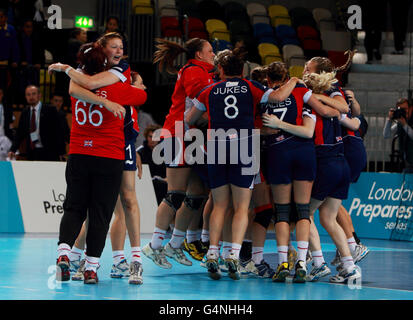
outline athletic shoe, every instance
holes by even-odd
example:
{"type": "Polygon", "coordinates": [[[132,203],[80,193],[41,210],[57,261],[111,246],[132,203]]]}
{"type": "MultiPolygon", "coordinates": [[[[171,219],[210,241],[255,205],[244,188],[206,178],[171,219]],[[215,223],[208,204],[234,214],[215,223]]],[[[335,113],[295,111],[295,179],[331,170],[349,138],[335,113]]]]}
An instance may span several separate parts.
{"type": "Polygon", "coordinates": [[[306,260],[306,264],[310,264],[312,261],[313,260],[312,255],[310,250],[307,251],[306,260]]]}
{"type": "Polygon", "coordinates": [[[221,271],[219,266],[218,259],[217,255],[211,253],[206,255],[206,268],[207,266],[209,276],[214,280],[219,280],[221,277],[221,271]]]}
{"type": "Polygon", "coordinates": [[[135,261],[130,264],[129,271],[130,275],[129,280],[129,284],[134,284],[139,285],[143,284],[143,280],[142,276],[143,270],[141,262],[135,261]]]}
{"type": "Polygon", "coordinates": [[[207,255],[205,255],[202,260],[200,264],[200,266],[206,268],[207,255]]]}
{"type": "Polygon", "coordinates": [[[70,264],[70,272],[72,273],[76,273],[80,265],[81,260],[80,258],[72,261],[71,259],[70,264]]]}
{"type": "Polygon", "coordinates": [[[239,280],[240,278],[240,263],[238,258],[232,253],[231,252],[226,260],[225,258],[225,265],[227,266],[228,270],[228,274],[231,279],[235,280],[239,280]]]}
{"type": "Polygon", "coordinates": [[[207,253],[210,245],[210,242],[209,241],[205,242],[204,243],[201,239],[201,244],[203,248],[207,253]]]}
{"type": "Polygon", "coordinates": [[[56,280],[59,281],[69,281],[70,279],[70,261],[67,255],[62,255],[57,259],[56,276],[56,280]]]}
{"type": "Polygon", "coordinates": [[[272,281],[277,282],[285,282],[286,277],[290,274],[288,262],[285,262],[279,265],[278,266],[276,271],[272,278],[272,281]]]}
{"type": "Polygon", "coordinates": [[[128,277],[130,276],[129,269],[129,264],[128,264],[126,259],[123,259],[116,265],[113,264],[112,267],[110,274],[110,277],[113,278],[119,278],[128,277]]]}
{"type": "Polygon", "coordinates": [[[251,271],[253,273],[257,276],[261,278],[271,278],[275,275],[275,271],[269,266],[269,264],[263,260],[258,264],[254,264],[254,265],[251,271]]]}
{"type": "Polygon", "coordinates": [[[307,273],[306,264],[304,261],[300,260],[296,262],[295,269],[295,273],[293,278],[293,282],[298,283],[302,283],[306,282],[306,277],[307,273]]]}
{"type": "Polygon", "coordinates": [[[350,283],[356,283],[360,281],[361,281],[361,274],[358,267],[353,267],[349,269],[344,268],[341,264],[341,268],[337,268],[339,269],[339,273],[336,275],[330,278],[330,282],[335,283],[342,283],[347,284],[350,280],[350,283]]]}
{"type": "Polygon", "coordinates": [[[239,260],[240,264],[240,274],[243,276],[245,276],[251,273],[254,266],[254,262],[251,260],[244,260],[246,261],[239,260]]]}
{"type": "Polygon", "coordinates": [[[82,259],[79,264],[79,268],[78,268],[76,273],[72,276],[72,281],[82,281],[84,280],[85,262],[87,260],[83,259],[82,259]]]}
{"type": "Polygon", "coordinates": [[[336,251],[335,258],[331,261],[331,265],[336,266],[337,266],[341,263],[341,259],[340,254],[337,248],[336,251]]]}
{"type": "Polygon", "coordinates": [[[205,247],[203,247],[201,241],[199,240],[193,241],[195,242],[189,243],[188,244],[187,239],[185,239],[184,242],[184,250],[188,252],[192,258],[193,258],[196,260],[201,261],[207,252],[207,249],[205,252],[205,247]]]}
{"type": "Polygon", "coordinates": [[[366,257],[366,256],[369,252],[369,250],[367,247],[360,243],[361,244],[356,245],[356,247],[353,253],[352,254],[353,259],[355,264],[359,262],[366,257]]]}
{"type": "Polygon", "coordinates": [[[179,263],[186,266],[192,266],[192,262],[186,258],[186,257],[182,249],[183,248],[172,248],[170,244],[171,243],[167,243],[164,248],[164,251],[165,255],[171,258],[172,258],[179,263]]]}
{"type": "Polygon", "coordinates": [[[225,260],[221,257],[223,256],[219,256],[218,262],[220,270],[223,272],[228,272],[228,269],[225,263],[225,260]]]}
{"type": "Polygon", "coordinates": [[[307,275],[306,280],[309,281],[316,281],[323,277],[327,276],[327,275],[331,274],[331,271],[327,265],[327,264],[325,261],[321,266],[317,267],[314,266],[314,263],[312,269],[309,275],[307,275]]]}
{"type": "Polygon", "coordinates": [[[150,259],[157,265],[162,268],[167,269],[169,269],[173,266],[166,260],[164,249],[162,247],[158,249],[154,249],[152,248],[150,243],[146,244],[142,249],[143,254],[150,259]]]}
{"type": "Polygon", "coordinates": [[[98,282],[98,277],[96,272],[92,270],[86,270],[84,273],[84,284],[97,284],[98,282]]]}
{"type": "Polygon", "coordinates": [[[291,271],[293,268],[297,259],[297,257],[298,255],[296,250],[292,246],[291,250],[289,247],[288,252],[288,258],[289,270],[291,271]]]}

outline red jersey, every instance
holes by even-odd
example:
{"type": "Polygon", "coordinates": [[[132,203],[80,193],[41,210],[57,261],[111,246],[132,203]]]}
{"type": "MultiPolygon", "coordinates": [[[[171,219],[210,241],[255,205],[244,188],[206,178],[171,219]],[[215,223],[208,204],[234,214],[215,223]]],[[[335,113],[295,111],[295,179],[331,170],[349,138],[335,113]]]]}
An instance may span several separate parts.
{"type": "MultiPolygon", "coordinates": [[[[125,144],[124,129],[124,120],[117,118],[103,106],[99,105],[90,104],[72,97],[72,125],[70,141],[70,154],[82,154],[124,160],[125,155],[124,148],[125,144]]],[[[145,103],[147,96],[145,91],[120,82],[97,89],[95,93],[100,96],[122,105],[132,105],[137,106],[145,103]]]]}
{"type": "Polygon", "coordinates": [[[184,115],[185,111],[190,109],[193,105],[192,99],[204,88],[213,82],[212,78],[213,74],[210,72],[213,70],[214,66],[208,63],[193,59],[190,59],[186,65],[180,69],[174,91],[171,98],[172,104],[169,113],[166,118],[163,128],[164,129],[161,136],[165,138],[168,137],[175,136],[175,122],[180,121],[184,122],[184,115]]]}

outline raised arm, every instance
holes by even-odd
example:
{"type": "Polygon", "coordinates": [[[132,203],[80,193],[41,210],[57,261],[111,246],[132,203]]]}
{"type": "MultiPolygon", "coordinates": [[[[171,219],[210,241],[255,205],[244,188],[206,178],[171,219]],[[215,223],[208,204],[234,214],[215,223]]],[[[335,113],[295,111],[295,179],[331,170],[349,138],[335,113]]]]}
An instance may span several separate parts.
{"type": "Polygon", "coordinates": [[[314,119],[309,116],[305,115],[303,118],[303,125],[294,125],[287,122],[281,121],[278,117],[274,115],[264,114],[263,117],[263,124],[268,127],[275,129],[280,129],[299,137],[311,139],[313,137],[315,128],[315,123],[314,119]]]}
{"type": "Polygon", "coordinates": [[[341,113],[337,110],[321,103],[318,99],[314,97],[314,93],[308,101],[307,104],[311,106],[311,108],[317,112],[321,117],[331,118],[332,117],[340,117],[341,113]]]}
{"type": "Polygon", "coordinates": [[[276,90],[272,91],[269,96],[268,98],[268,102],[273,103],[280,102],[286,100],[294,89],[299,80],[298,78],[294,77],[293,77],[285,84],[276,90]]]}
{"type": "Polygon", "coordinates": [[[109,111],[113,113],[115,117],[119,117],[120,119],[124,118],[126,111],[124,107],[119,104],[103,98],[86,89],[72,81],[70,81],[69,90],[69,94],[74,97],[78,99],[92,104],[101,105],[105,107],[109,111]]]}
{"type": "Polygon", "coordinates": [[[346,101],[345,100],[342,96],[336,96],[333,98],[328,97],[322,94],[313,94],[313,96],[325,104],[337,110],[341,113],[348,113],[349,109],[349,108],[346,101]]]}
{"type": "Polygon", "coordinates": [[[77,71],[69,65],[58,63],[56,63],[49,66],[48,71],[50,74],[54,71],[59,72],[64,72],[75,82],[81,86],[87,89],[92,90],[102,87],[110,85],[120,81],[119,77],[114,74],[110,72],[106,71],[96,74],[92,76],[77,71]]]}

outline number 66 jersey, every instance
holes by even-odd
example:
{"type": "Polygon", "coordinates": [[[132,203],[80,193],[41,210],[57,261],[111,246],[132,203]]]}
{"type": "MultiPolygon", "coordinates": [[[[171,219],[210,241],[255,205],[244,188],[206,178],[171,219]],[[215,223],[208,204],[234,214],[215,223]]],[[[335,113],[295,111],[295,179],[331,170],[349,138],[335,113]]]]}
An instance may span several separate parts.
{"type": "MultiPolygon", "coordinates": [[[[125,159],[125,151],[124,120],[116,117],[102,105],[94,105],[75,98],[71,96],[72,118],[72,126],[70,140],[70,149],[69,154],[81,154],[123,160],[125,159]]],[[[147,96],[145,91],[137,88],[125,83],[117,82],[117,83],[95,90],[95,93],[99,96],[124,106],[127,105],[139,106],[145,103],[147,96]]]]}

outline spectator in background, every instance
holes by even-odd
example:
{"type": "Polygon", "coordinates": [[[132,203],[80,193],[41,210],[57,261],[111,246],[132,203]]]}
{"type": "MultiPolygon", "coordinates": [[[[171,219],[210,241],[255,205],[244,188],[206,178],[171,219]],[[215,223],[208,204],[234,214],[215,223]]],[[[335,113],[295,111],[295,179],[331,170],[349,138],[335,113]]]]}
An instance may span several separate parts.
{"type": "Polygon", "coordinates": [[[148,164],[149,166],[156,195],[158,205],[161,203],[167,192],[166,167],[164,163],[159,165],[154,163],[152,156],[153,150],[158,143],[159,142],[152,139],[153,133],[162,127],[156,124],[152,124],[147,127],[144,131],[144,139],[143,145],[138,148],[137,151],[141,158],[142,164],[148,164]]]}
{"type": "Polygon", "coordinates": [[[19,58],[19,54],[17,38],[17,34],[15,28],[11,25],[7,23],[7,10],[0,8],[0,72],[0,88],[6,89],[8,86],[8,82],[9,72],[13,78],[13,76],[18,65],[19,58]]]}
{"type": "Polygon", "coordinates": [[[392,22],[394,38],[394,43],[395,51],[392,52],[392,54],[400,54],[400,55],[404,54],[404,42],[406,38],[408,23],[408,16],[410,8],[412,4],[413,0],[399,0],[395,1],[389,1],[390,5],[390,10],[392,22]]]}
{"type": "Polygon", "coordinates": [[[4,93],[3,89],[0,88],[0,136],[5,136],[12,141],[14,137],[13,127],[13,113],[12,108],[11,108],[2,100],[6,100],[4,98],[4,93]]]}
{"type": "Polygon", "coordinates": [[[8,21],[9,23],[17,27],[23,25],[24,19],[33,19],[35,12],[35,8],[34,3],[35,5],[36,0],[0,0],[0,7],[7,9],[8,21]]]}
{"type": "Polygon", "coordinates": [[[65,151],[67,146],[70,142],[70,130],[67,118],[67,113],[63,108],[64,101],[64,97],[62,94],[55,92],[52,97],[50,102],[52,107],[53,105],[57,110],[60,121],[60,128],[62,129],[63,133],[64,141],[66,146],[65,151]]]}
{"type": "MultiPolygon", "coordinates": [[[[141,108],[139,108],[138,115],[138,124],[140,132],[145,132],[145,130],[148,126],[153,125],[157,125],[157,124],[149,113],[144,112],[141,108]]],[[[145,135],[139,134],[135,142],[135,146],[138,147],[142,146],[144,141],[144,136],[145,135]]]]}
{"type": "Polygon", "coordinates": [[[66,55],[65,63],[75,68],[76,69],[78,65],[77,56],[79,50],[81,46],[82,45],[87,42],[87,34],[86,30],[78,28],[76,28],[73,32],[71,37],[68,42],[67,54],[66,55]]]}
{"type": "Polygon", "coordinates": [[[374,60],[381,61],[382,56],[381,55],[380,49],[382,37],[382,32],[385,31],[386,24],[387,0],[377,0],[373,1],[369,0],[361,0],[362,16],[362,20],[363,28],[365,32],[365,36],[364,43],[366,50],[368,59],[367,64],[372,64],[374,60]]]}
{"type": "Polygon", "coordinates": [[[403,158],[405,167],[403,172],[409,173],[413,173],[413,112],[413,107],[409,105],[409,101],[405,98],[400,98],[396,104],[396,108],[390,108],[388,115],[388,119],[386,119],[385,126],[383,131],[383,135],[385,139],[394,138],[398,137],[399,141],[399,149],[403,158]]]}
{"type": "Polygon", "coordinates": [[[63,138],[63,133],[60,127],[60,120],[56,108],[44,104],[40,101],[41,95],[39,88],[33,85],[29,85],[25,91],[25,95],[27,102],[27,106],[22,112],[19,121],[17,131],[8,155],[10,159],[16,159],[16,150],[20,149],[20,154],[25,153],[28,160],[47,161],[59,161],[65,153],[65,148],[63,138]]]}
{"type": "Polygon", "coordinates": [[[113,32],[120,33],[123,38],[124,54],[127,55],[127,45],[128,43],[126,35],[119,29],[119,19],[115,16],[110,16],[106,19],[105,30],[103,34],[103,35],[106,34],[113,32]]]}

